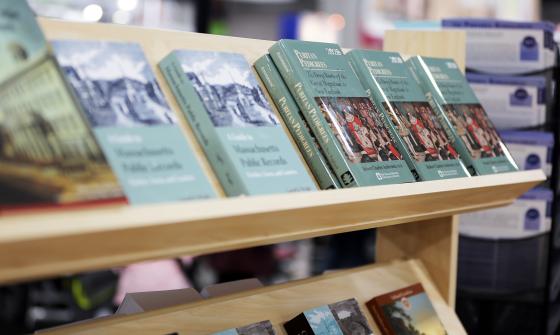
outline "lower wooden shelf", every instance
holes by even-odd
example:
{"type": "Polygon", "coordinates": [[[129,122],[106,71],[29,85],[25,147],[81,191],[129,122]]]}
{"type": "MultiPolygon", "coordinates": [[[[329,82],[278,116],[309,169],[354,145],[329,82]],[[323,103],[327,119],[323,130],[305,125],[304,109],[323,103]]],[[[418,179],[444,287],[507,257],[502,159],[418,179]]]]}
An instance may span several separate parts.
{"type": "Polygon", "coordinates": [[[164,334],[176,332],[189,335],[206,334],[263,320],[271,320],[278,334],[285,334],[282,324],[304,310],[353,297],[357,299],[363,311],[376,334],[381,334],[365,306],[365,302],[376,296],[419,282],[423,285],[448,333],[455,335],[461,335],[466,333],[455,313],[446,303],[436,289],[420,261],[416,260],[409,260],[369,266],[336,272],[303,280],[290,282],[285,284],[270,286],[237,294],[204,300],[200,302],[106,320],[94,321],[87,324],[65,327],[48,333],[55,334],[164,334]]]}

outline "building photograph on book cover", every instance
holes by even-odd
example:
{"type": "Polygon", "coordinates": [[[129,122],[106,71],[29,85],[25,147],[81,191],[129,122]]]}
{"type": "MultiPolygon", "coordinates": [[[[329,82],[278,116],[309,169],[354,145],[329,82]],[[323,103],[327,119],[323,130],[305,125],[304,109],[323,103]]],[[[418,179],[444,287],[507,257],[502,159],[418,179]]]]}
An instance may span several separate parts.
{"type": "Polygon", "coordinates": [[[448,104],[443,106],[446,115],[452,124],[457,134],[466,147],[473,159],[504,156],[504,152],[502,147],[502,143],[496,129],[488,117],[481,104],[448,104]]]}
{"type": "Polygon", "coordinates": [[[348,299],[346,300],[335,303],[329,305],[330,310],[337,321],[344,334],[361,335],[370,335],[372,332],[365,317],[361,311],[356,300],[354,299],[348,299]]]}
{"type": "MultiPolygon", "coordinates": [[[[107,196],[102,191],[106,185],[107,189],[116,186],[116,181],[84,119],[70,97],[56,64],[51,60],[38,64],[10,83],[0,86],[0,164],[0,189],[10,192],[9,202],[53,201],[57,202],[78,200],[80,196],[94,197],[88,191],[100,191],[99,198],[107,196]],[[59,199],[64,194],[65,200],[59,199]]],[[[4,201],[0,193],[0,203],[4,201]]]]}
{"type": "Polygon", "coordinates": [[[316,97],[315,100],[320,107],[321,111],[333,133],[335,135],[349,160],[354,163],[363,163],[396,160],[402,159],[402,156],[396,147],[378,115],[373,104],[368,97],[316,97]]]}
{"type": "Polygon", "coordinates": [[[169,107],[151,68],[140,46],[133,43],[64,40],[51,42],[57,59],[68,81],[74,90],[83,107],[92,127],[127,127],[168,124],[175,124],[177,120],[176,116],[169,107]]]}
{"type": "Polygon", "coordinates": [[[194,51],[179,51],[177,54],[183,70],[195,89],[215,127],[251,127],[274,126],[279,125],[279,120],[272,110],[264,93],[258,83],[249,64],[242,54],[220,52],[194,51]]]}
{"type": "Polygon", "coordinates": [[[391,102],[390,107],[387,103],[383,103],[384,108],[405,144],[416,161],[420,162],[456,159],[460,157],[453,147],[445,131],[428,102],[391,102]]]}
{"type": "Polygon", "coordinates": [[[384,317],[388,322],[394,334],[405,335],[448,335],[437,315],[428,297],[424,292],[419,294],[408,296],[404,296],[397,300],[382,306],[384,317]]]}

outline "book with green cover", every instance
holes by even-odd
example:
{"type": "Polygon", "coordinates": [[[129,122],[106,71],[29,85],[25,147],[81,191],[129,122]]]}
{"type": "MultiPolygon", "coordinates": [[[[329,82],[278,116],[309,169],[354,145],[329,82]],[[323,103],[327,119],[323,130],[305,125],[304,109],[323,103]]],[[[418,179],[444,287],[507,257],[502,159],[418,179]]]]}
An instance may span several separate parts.
{"type": "Polygon", "coordinates": [[[406,63],[426,96],[432,107],[436,111],[448,130],[461,157],[473,175],[481,175],[515,171],[518,169],[512,157],[500,137],[493,124],[457,65],[452,59],[423,57],[417,56],[409,59],[406,63]]]}
{"type": "Polygon", "coordinates": [[[410,182],[414,181],[412,174],[370,99],[352,70],[339,46],[331,43],[309,42],[290,40],[281,40],[273,45],[269,50],[270,55],[313,131],[317,136],[318,141],[329,163],[343,187],[364,186],[410,182]]]}
{"type": "Polygon", "coordinates": [[[0,75],[0,188],[4,191],[0,197],[0,207],[8,208],[49,203],[58,204],[109,199],[122,199],[122,192],[79,107],[67,86],[33,13],[25,1],[14,1],[0,0],[0,75]]]}
{"type": "Polygon", "coordinates": [[[241,54],[209,51],[177,50],[167,56],[159,65],[181,108],[188,120],[223,188],[227,196],[264,194],[315,190],[316,186],[299,157],[258,83],[250,65],[241,54]]]}
{"type": "Polygon", "coordinates": [[[269,55],[264,55],[253,64],[255,68],[276,106],[285,123],[317,181],[321,189],[333,189],[340,188],[340,183],[334,174],[319,145],[316,138],[305,120],[301,111],[282,79],[277,69],[269,55]]]}
{"type": "Polygon", "coordinates": [[[349,61],[363,84],[379,108],[410,168],[420,180],[435,180],[470,176],[461,160],[442,124],[426,99],[420,88],[411,76],[407,67],[398,53],[366,50],[352,50],[347,55],[349,61]]]}
{"type": "Polygon", "coordinates": [[[54,53],[68,82],[81,106],[98,141],[131,204],[141,204],[212,198],[216,194],[187,141],[180,126],[176,115],[169,106],[142,49],[139,44],[118,42],[67,40],[54,40],[52,44],[54,53]]]}

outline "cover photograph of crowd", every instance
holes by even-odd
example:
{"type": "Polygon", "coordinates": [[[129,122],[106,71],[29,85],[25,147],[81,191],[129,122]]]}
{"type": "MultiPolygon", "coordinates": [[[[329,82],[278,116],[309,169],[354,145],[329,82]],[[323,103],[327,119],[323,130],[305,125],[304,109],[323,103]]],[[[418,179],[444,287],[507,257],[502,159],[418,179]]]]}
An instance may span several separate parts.
{"type": "Polygon", "coordinates": [[[384,103],[384,107],[386,112],[390,117],[400,136],[415,160],[419,162],[458,159],[459,156],[453,147],[443,127],[437,118],[433,110],[427,102],[392,102],[391,105],[384,103]]]}
{"type": "Polygon", "coordinates": [[[501,142],[498,134],[494,126],[488,118],[483,108],[480,104],[449,104],[444,106],[444,110],[448,118],[454,127],[456,132],[463,142],[473,159],[497,157],[504,155],[501,142]]]}
{"type": "Polygon", "coordinates": [[[362,97],[317,97],[315,99],[319,106],[332,131],[335,135],[349,160],[353,163],[363,163],[396,160],[403,159],[400,153],[397,149],[390,136],[388,131],[384,126],[372,102],[368,98],[362,97]]]}

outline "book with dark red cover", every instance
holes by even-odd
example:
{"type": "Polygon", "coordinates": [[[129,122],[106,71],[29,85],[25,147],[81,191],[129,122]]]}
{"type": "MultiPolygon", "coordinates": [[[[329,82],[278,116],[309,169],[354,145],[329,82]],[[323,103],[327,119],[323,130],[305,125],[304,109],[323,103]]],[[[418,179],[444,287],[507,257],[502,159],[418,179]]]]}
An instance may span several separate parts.
{"type": "Polygon", "coordinates": [[[375,320],[383,335],[447,335],[447,332],[441,322],[430,300],[421,284],[419,283],[376,297],[365,304],[375,320]]]}

